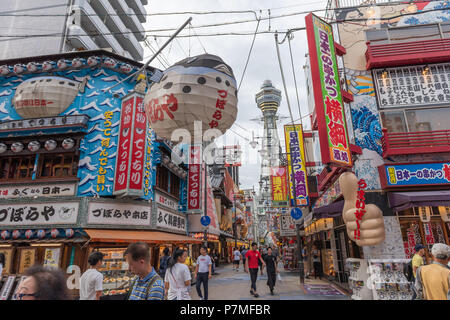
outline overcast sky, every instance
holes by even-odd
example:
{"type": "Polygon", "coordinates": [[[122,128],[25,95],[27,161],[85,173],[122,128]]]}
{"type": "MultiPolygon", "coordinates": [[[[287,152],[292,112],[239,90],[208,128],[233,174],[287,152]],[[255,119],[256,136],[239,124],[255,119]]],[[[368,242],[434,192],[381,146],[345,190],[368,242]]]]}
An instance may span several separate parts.
{"type": "MultiPolygon", "coordinates": [[[[259,90],[264,80],[270,79],[275,87],[282,91],[282,100],[278,115],[290,117],[283,86],[277,57],[274,34],[257,34],[250,59],[238,97],[238,113],[236,123],[224,136],[225,140],[218,143],[229,145],[240,144],[244,152],[243,165],[240,169],[240,189],[257,188],[260,174],[260,163],[255,160],[261,144],[254,150],[249,147],[248,143],[252,138],[252,129],[256,136],[262,136],[262,123],[249,120],[262,115],[255,102],[255,95],[259,90]]],[[[150,0],[146,7],[147,13],[199,11],[231,11],[252,10],[262,17],[268,17],[268,8],[272,17],[313,10],[325,9],[327,0],[285,0],[281,1],[257,0],[169,0],[150,0]]],[[[232,67],[238,84],[242,76],[253,35],[239,36],[226,36],[178,38],[163,51],[164,58],[171,64],[187,57],[205,53],[202,44],[208,53],[218,55],[232,67]]],[[[192,23],[193,27],[210,24],[254,19],[248,23],[194,29],[198,35],[205,34],[235,32],[254,33],[257,24],[253,13],[227,14],[196,15],[192,14],[178,15],[149,16],[144,26],[145,30],[155,30],[179,27],[189,16],[193,17],[192,23]]],[[[306,35],[305,31],[296,31],[291,43],[304,126],[309,130],[310,126],[309,117],[305,117],[308,113],[304,72],[303,67],[307,50],[306,35]]],[[[300,119],[287,39],[280,47],[287,87],[294,120],[300,119]]],[[[259,31],[276,31],[285,31],[293,28],[304,27],[304,18],[306,14],[260,21],[259,31]]],[[[277,124],[282,145],[284,150],[284,138],[282,132],[282,126],[291,120],[286,118],[279,120],[277,124]]],[[[156,38],[150,37],[151,43],[155,49],[163,44],[168,38],[156,38]]],[[[155,59],[151,65],[162,70],[167,67],[155,59]]],[[[174,31],[147,32],[147,34],[169,35],[174,31]]],[[[187,28],[179,35],[193,35],[194,31],[187,28]]],[[[152,54],[150,48],[145,48],[144,57],[149,58],[152,54]]],[[[324,16],[324,11],[315,13],[320,16],[324,16]]],[[[284,39],[284,33],[280,33],[279,38],[284,39]]]]}

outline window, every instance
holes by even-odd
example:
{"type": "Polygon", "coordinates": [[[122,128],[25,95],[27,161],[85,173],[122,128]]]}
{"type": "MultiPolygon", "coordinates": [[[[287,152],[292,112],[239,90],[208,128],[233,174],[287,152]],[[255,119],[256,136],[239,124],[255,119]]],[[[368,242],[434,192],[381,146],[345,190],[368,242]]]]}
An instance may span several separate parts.
{"type": "Polygon", "coordinates": [[[381,111],[381,118],[383,123],[383,127],[387,129],[390,132],[422,132],[427,131],[450,130],[450,122],[446,121],[450,112],[450,107],[441,107],[443,108],[423,109],[407,109],[392,111],[381,111]]]}
{"type": "Polygon", "coordinates": [[[22,180],[31,179],[33,174],[35,159],[36,156],[32,156],[24,157],[6,157],[0,159],[0,180],[22,180]]]}
{"type": "Polygon", "coordinates": [[[168,185],[169,175],[169,171],[168,169],[164,167],[159,165],[157,168],[156,186],[162,190],[168,192],[168,185]]]}
{"type": "Polygon", "coordinates": [[[170,193],[173,196],[177,198],[179,198],[180,186],[180,178],[172,173],[170,173],[171,175],[170,193]]]}
{"type": "Polygon", "coordinates": [[[40,164],[39,169],[40,167],[38,178],[46,178],[69,177],[77,177],[77,171],[79,157],[73,153],[64,153],[60,154],[45,154],[41,155],[39,160],[40,164]]]}

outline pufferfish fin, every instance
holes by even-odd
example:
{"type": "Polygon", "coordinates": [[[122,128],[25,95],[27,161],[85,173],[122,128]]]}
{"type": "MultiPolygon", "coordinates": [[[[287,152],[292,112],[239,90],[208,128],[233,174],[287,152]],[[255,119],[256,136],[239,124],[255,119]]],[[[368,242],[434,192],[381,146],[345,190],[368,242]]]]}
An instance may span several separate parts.
{"type": "Polygon", "coordinates": [[[232,76],[230,69],[224,64],[220,64],[214,67],[214,69],[218,71],[222,72],[230,76],[231,78],[232,76]]]}

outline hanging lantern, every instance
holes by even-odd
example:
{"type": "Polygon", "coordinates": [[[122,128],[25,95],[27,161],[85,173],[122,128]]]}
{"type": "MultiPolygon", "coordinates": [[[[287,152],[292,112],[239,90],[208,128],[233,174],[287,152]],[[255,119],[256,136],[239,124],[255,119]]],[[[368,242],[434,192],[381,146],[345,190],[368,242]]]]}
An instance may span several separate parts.
{"type": "Polygon", "coordinates": [[[444,222],[450,222],[450,207],[438,206],[439,212],[441,217],[444,222]]]}
{"type": "Polygon", "coordinates": [[[33,236],[34,235],[34,231],[32,230],[27,230],[25,233],[26,240],[27,239],[31,239],[33,236]]]}
{"type": "Polygon", "coordinates": [[[11,150],[16,153],[20,152],[24,149],[24,145],[22,143],[18,142],[14,142],[11,146],[11,150]]]}
{"type": "Polygon", "coordinates": [[[37,232],[37,234],[36,234],[39,239],[43,239],[44,238],[46,234],[45,230],[41,229],[40,228],[37,232]]]}
{"type": "Polygon", "coordinates": [[[72,67],[77,68],[81,67],[83,64],[82,60],[78,58],[74,58],[72,61],[72,67]]]}
{"type": "Polygon", "coordinates": [[[50,235],[51,233],[51,237],[53,238],[57,238],[59,234],[59,233],[58,229],[54,228],[56,229],[52,229],[50,235]]]}
{"type": "Polygon", "coordinates": [[[53,69],[53,62],[49,61],[45,61],[42,65],[42,69],[45,71],[49,71],[53,69]]]}
{"type": "Polygon", "coordinates": [[[3,230],[0,234],[1,238],[4,240],[5,240],[9,239],[10,235],[10,232],[7,230],[3,230]]]}
{"type": "Polygon", "coordinates": [[[3,143],[0,143],[0,153],[4,153],[7,149],[7,145],[3,143]]]}
{"type": "Polygon", "coordinates": [[[33,152],[34,152],[40,149],[41,146],[39,142],[37,141],[30,141],[32,142],[28,143],[28,149],[33,152]]]}
{"type": "Polygon", "coordinates": [[[71,238],[74,234],[74,230],[70,228],[69,229],[65,229],[65,234],[67,238],[71,238]]]}
{"type": "Polygon", "coordinates": [[[110,58],[106,58],[103,63],[106,67],[113,68],[115,68],[117,65],[117,61],[114,61],[116,60],[110,58]]]}
{"type": "Polygon", "coordinates": [[[88,65],[92,67],[97,65],[99,62],[99,57],[92,56],[88,58],[87,63],[88,65]]]}
{"type": "MultiPolygon", "coordinates": [[[[219,57],[214,55],[205,54],[182,60],[165,71],[160,82],[152,85],[146,95],[144,102],[147,118],[156,134],[160,137],[172,140],[172,133],[177,129],[186,129],[190,134],[192,139],[194,138],[194,121],[201,121],[203,127],[195,133],[203,135],[207,129],[218,129],[223,133],[230,128],[236,119],[237,111],[237,100],[236,81],[231,68],[219,57]]],[[[180,138],[174,136],[174,141],[180,138]]]]}
{"type": "Polygon", "coordinates": [[[65,139],[64,139],[62,143],[62,147],[67,150],[73,148],[75,144],[75,141],[71,138],[67,138],[65,139]]]}
{"type": "Polygon", "coordinates": [[[85,83],[72,80],[67,78],[54,76],[43,76],[28,79],[22,82],[17,88],[12,102],[16,111],[21,117],[26,118],[52,117],[60,114],[70,106],[75,99],[79,91],[84,90],[85,83]]]}
{"type": "Polygon", "coordinates": [[[13,67],[14,72],[19,74],[25,71],[26,70],[24,66],[20,64],[18,64],[14,65],[14,69],[13,67]]]}
{"type": "Polygon", "coordinates": [[[68,65],[66,61],[67,60],[61,59],[59,61],[58,59],[57,65],[58,69],[63,69],[68,67],[68,65]]]}
{"type": "Polygon", "coordinates": [[[122,64],[119,69],[123,72],[126,73],[130,73],[133,69],[133,67],[129,64],[122,64]]]}
{"type": "Polygon", "coordinates": [[[21,233],[19,230],[14,230],[12,233],[12,238],[14,239],[18,239],[20,237],[21,233]]]}
{"type": "Polygon", "coordinates": [[[55,149],[57,145],[57,142],[53,140],[47,140],[44,145],[44,147],[47,151],[51,151],[55,149]]]}
{"type": "Polygon", "coordinates": [[[38,70],[38,66],[33,62],[29,62],[26,66],[27,70],[30,72],[34,72],[38,70]]]}
{"type": "Polygon", "coordinates": [[[6,75],[10,73],[10,70],[8,66],[7,65],[3,65],[1,66],[0,67],[0,74],[2,75],[6,75]]]}

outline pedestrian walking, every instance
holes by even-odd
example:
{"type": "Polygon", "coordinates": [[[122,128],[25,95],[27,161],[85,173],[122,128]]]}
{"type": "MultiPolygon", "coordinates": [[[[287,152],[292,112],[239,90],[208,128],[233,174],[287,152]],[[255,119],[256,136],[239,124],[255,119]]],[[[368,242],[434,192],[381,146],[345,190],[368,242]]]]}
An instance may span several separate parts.
{"type": "Polygon", "coordinates": [[[304,268],[304,270],[305,278],[309,278],[310,270],[308,258],[308,252],[306,247],[305,245],[302,249],[302,257],[304,268]]]}
{"type": "Polygon", "coordinates": [[[244,246],[244,250],[243,248],[241,255],[242,253],[242,260],[244,268],[244,273],[245,271],[246,255],[246,254],[248,251],[247,247],[244,246]]]}
{"type": "Polygon", "coordinates": [[[196,283],[196,288],[198,295],[201,300],[208,300],[208,281],[212,276],[212,265],[213,263],[210,256],[207,255],[207,251],[205,247],[201,247],[200,250],[201,255],[198,257],[197,262],[195,273],[196,283]],[[202,294],[201,289],[201,285],[203,282],[203,286],[204,294],[202,294]]]}
{"type": "Polygon", "coordinates": [[[150,248],[145,242],[137,242],[129,245],[124,254],[127,262],[129,266],[129,270],[136,275],[136,276],[131,285],[126,300],[164,300],[164,283],[162,279],[155,270],[150,261],[150,248]]]}
{"type": "Polygon", "coordinates": [[[267,275],[268,277],[267,284],[269,287],[271,295],[275,295],[273,291],[275,286],[276,280],[276,274],[278,273],[277,266],[277,260],[276,255],[273,254],[273,251],[271,247],[269,247],[267,253],[264,257],[263,259],[266,265],[267,275]]]}
{"type": "Polygon", "coordinates": [[[25,274],[26,278],[19,284],[18,289],[14,297],[15,300],[70,300],[68,295],[65,275],[62,270],[54,268],[39,266],[41,265],[36,265],[27,269],[25,274]]]}
{"type": "Polygon", "coordinates": [[[424,300],[450,300],[450,269],[447,265],[450,259],[450,246],[442,243],[433,244],[431,251],[433,258],[433,263],[428,265],[421,266],[417,269],[416,274],[415,288],[416,288],[419,297],[422,296],[424,300]]]}
{"type": "Polygon", "coordinates": [[[239,265],[241,258],[241,254],[237,247],[234,248],[233,259],[233,270],[238,271],[239,269],[239,265]]]}
{"type": "Polygon", "coordinates": [[[318,275],[320,280],[321,279],[322,273],[321,261],[320,259],[321,255],[320,251],[317,247],[317,245],[313,245],[312,256],[315,280],[316,279],[318,275]]]}
{"type": "Polygon", "coordinates": [[[102,266],[103,262],[104,254],[98,251],[94,251],[88,256],[89,269],[84,272],[80,279],[80,300],[99,300],[103,290],[103,275],[98,271],[102,266]]]}
{"type": "Polygon", "coordinates": [[[170,258],[170,251],[168,247],[165,247],[163,251],[163,255],[160,259],[159,272],[158,272],[161,278],[164,279],[167,268],[168,262],[170,258]]]}
{"type": "MultiPolygon", "coordinates": [[[[415,247],[415,253],[409,265],[407,265],[407,280],[414,283],[416,278],[417,269],[421,266],[425,264],[424,262],[425,252],[425,247],[421,244],[417,244],[415,247]]],[[[417,290],[416,292],[414,285],[413,287],[413,295],[412,300],[415,300],[417,297],[417,290]]]]}
{"type": "Polygon", "coordinates": [[[190,286],[191,280],[191,274],[187,265],[184,263],[187,257],[187,251],[183,249],[176,249],[172,257],[169,261],[168,266],[165,277],[165,290],[168,300],[191,300],[189,293],[190,286]]]}
{"type": "Polygon", "coordinates": [[[265,253],[263,248],[262,247],[259,251],[260,254],[262,259],[258,261],[258,266],[260,270],[261,274],[262,276],[263,274],[263,266],[262,261],[263,261],[266,254],[265,253]]]}
{"type": "Polygon", "coordinates": [[[260,253],[257,249],[257,245],[254,241],[252,244],[252,249],[247,252],[246,255],[246,260],[245,271],[250,274],[251,282],[251,287],[250,294],[254,295],[255,297],[259,297],[259,294],[257,292],[256,284],[258,273],[258,263],[260,260],[262,264],[265,265],[265,262],[263,261],[260,253]]]}

